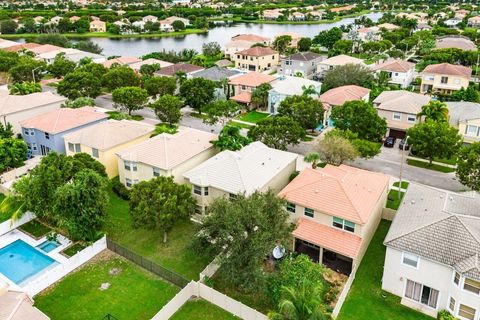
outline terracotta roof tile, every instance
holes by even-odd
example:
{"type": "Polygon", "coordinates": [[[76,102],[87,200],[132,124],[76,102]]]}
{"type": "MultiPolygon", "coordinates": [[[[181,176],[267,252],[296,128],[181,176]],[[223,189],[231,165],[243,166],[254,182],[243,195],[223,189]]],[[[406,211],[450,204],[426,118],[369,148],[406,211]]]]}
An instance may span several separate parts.
{"type": "Polygon", "coordinates": [[[443,74],[448,75],[455,75],[470,78],[472,73],[472,69],[471,68],[459,65],[455,65],[447,63],[440,63],[442,64],[437,64],[429,65],[424,69],[423,73],[443,74]]]}
{"type": "Polygon", "coordinates": [[[243,85],[251,87],[256,87],[264,83],[269,83],[277,79],[271,75],[267,75],[262,73],[252,72],[251,72],[244,75],[238,76],[230,80],[230,84],[233,85],[243,85]]]}
{"type": "Polygon", "coordinates": [[[349,101],[360,100],[368,94],[370,93],[370,89],[369,89],[354,85],[345,85],[347,86],[336,87],[338,88],[331,89],[320,95],[319,99],[323,104],[331,106],[340,106],[349,101]]]}
{"type": "Polygon", "coordinates": [[[415,64],[410,62],[398,59],[393,59],[395,60],[389,60],[377,65],[373,67],[373,70],[389,71],[398,72],[406,72],[410,70],[415,67],[415,64]]]}
{"type": "Polygon", "coordinates": [[[278,52],[268,47],[255,47],[240,51],[235,54],[237,54],[259,57],[264,56],[278,54],[278,52]]]}

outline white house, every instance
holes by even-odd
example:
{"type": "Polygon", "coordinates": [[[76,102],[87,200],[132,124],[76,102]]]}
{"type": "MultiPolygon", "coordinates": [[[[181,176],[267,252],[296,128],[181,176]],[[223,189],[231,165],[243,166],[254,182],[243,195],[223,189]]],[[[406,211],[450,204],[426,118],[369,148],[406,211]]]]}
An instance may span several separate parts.
{"type": "Polygon", "coordinates": [[[276,114],[281,102],[288,97],[296,95],[302,95],[306,89],[312,89],[313,92],[310,95],[312,98],[317,99],[320,93],[321,86],[320,82],[307,79],[299,77],[287,76],[281,76],[271,83],[272,88],[269,92],[268,99],[268,109],[271,114],[276,114]]]}
{"type": "Polygon", "coordinates": [[[436,317],[438,311],[445,309],[460,319],[476,320],[480,319],[480,266],[479,262],[480,248],[480,194],[472,192],[462,194],[411,183],[410,184],[384,242],[387,248],[382,283],[382,289],[401,297],[402,304],[429,315],[436,317]]]}
{"type": "Polygon", "coordinates": [[[366,66],[366,65],[362,59],[355,58],[347,55],[340,55],[334,56],[320,62],[317,66],[317,71],[316,76],[320,78],[322,78],[328,70],[334,69],[335,67],[344,65],[349,64],[356,64],[364,66],[366,66]]]}
{"type": "Polygon", "coordinates": [[[410,62],[398,59],[393,60],[389,60],[374,66],[373,65],[373,70],[376,72],[377,76],[382,72],[387,72],[388,76],[388,82],[392,84],[399,84],[403,90],[410,85],[414,78],[415,68],[415,64],[410,62]]]}

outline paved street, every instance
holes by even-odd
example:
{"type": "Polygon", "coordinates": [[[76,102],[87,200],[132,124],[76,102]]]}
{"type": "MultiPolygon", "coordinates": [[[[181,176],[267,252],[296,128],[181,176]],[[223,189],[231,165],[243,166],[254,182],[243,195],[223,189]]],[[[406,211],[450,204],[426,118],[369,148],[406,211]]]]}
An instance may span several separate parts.
{"type": "MultiPolygon", "coordinates": [[[[454,173],[447,174],[435,171],[410,166],[405,163],[403,173],[403,179],[416,182],[423,184],[454,191],[462,191],[467,189],[456,180],[454,173]]],[[[401,158],[401,152],[398,148],[398,140],[397,145],[393,148],[386,148],[382,146],[382,153],[370,160],[358,159],[350,165],[367,170],[381,172],[397,178],[399,177],[401,158]]],[[[201,119],[190,116],[190,112],[187,108],[181,121],[181,125],[205,131],[209,131],[217,133],[221,130],[222,126],[218,124],[214,126],[204,124],[201,119]]],[[[314,142],[303,142],[298,145],[289,147],[288,150],[294,152],[304,155],[310,152],[314,142]]],[[[114,110],[110,95],[97,97],[96,102],[97,106],[114,110]]],[[[144,117],[146,122],[155,123],[156,117],[151,109],[147,108],[133,112],[144,117]]]]}

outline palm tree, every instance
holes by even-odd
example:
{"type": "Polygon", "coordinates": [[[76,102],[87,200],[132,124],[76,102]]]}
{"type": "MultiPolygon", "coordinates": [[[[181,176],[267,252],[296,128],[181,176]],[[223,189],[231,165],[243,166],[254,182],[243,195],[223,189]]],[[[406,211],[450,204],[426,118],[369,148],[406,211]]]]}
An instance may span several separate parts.
{"type": "Polygon", "coordinates": [[[447,121],[448,119],[448,112],[449,112],[448,108],[445,103],[442,102],[437,100],[432,100],[426,105],[422,106],[422,108],[421,112],[417,114],[417,118],[420,119],[423,117],[425,122],[428,118],[429,119],[436,121],[447,121]]]}
{"type": "Polygon", "coordinates": [[[321,158],[320,159],[320,154],[316,152],[313,152],[308,154],[304,157],[304,161],[308,163],[311,163],[312,169],[316,169],[319,162],[320,162],[321,158]]]}
{"type": "Polygon", "coordinates": [[[314,85],[310,85],[308,86],[302,85],[301,89],[303,90],[302,94],[306,96],[317,95],[318,95],[318,93],[314,85]]]}
{"type": "Polygon", "coordinates": [[[282,287],[282,294],[283,298],[278,305],[278,312],[270,312],[268,315],[269,319],[274,320],[329,320],[331,318],[326,311],[324,306],[320,298],[321,294],[321,286],[314,287],[307,285],[307,281],[303,281],[299,288],[295,289],[290,287],[282,287]]]}
{"type": "Polygon", "coordinates": [[[24,208],[24,204],[14,197],[10,196],[5,197],[0,203],[0,214],[4,214],[8,213],[10,216],[12,222],[17,220],[22,217],[25,212],[24,208]]]}

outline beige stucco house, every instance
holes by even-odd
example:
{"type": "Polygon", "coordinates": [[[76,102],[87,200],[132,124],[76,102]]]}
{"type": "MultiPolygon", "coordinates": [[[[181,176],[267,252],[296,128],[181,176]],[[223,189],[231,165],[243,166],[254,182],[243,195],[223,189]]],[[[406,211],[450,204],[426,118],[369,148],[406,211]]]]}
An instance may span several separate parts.
{"type": "Polygon", "coordinates": [[[464,102],[446,102],[447,106],[449,110],[449,123],[454,127],[458,128],[460,134],[463,136],[464,142],[469,144],[476,142],[480,142],[480,103],[464,102]]]}
{"type": "Polygon", "coordinates": [[[105,166],[108,177],[111,178],[118,176],[118,167],[117,152],[140,143],[148,139],[154,131],[155,127],[151,125],[137,121],[123,120],[119,121],[115,120],[108,120],[108,121],[91,126],[71,133],[64,136],[65,146],[67,155],[71,155],[82,152],[90,155],[105,166]]]}
{"type": "Polygon", "coordinates": [[[118,161],[119,181],[128,187],[131,187],[141,181],[146,181],[158,176],[169,176],[173,177],[174,181],[179,184],[184,182],[183,174],[187,171],[195,167],[210,158],[216,154],[216,150],[211,141],[216,139],[217,135],[207,132],[189,128],[183,128],[174,134],[163,133],[129,148],[121,150],[117,153],[118,161]]]}
{"type": "Polygon", "coordinates": [[[471,68],[459,65],[455,65],[447,63],[428,65],[421,74],[421,80],[420,93],[435,92],[442,94],[450,94],[455,91],[468,87],[472,72],[471,68]]]}
{"type": "Polygon", "coordinates": [[[98,20],[94,20],[90,22],[90,32],[106,32],[106,23],[103,21],[98,20]]]}
{"type": "Polygon", "coordinates": [[[192,185],[192,190],[193,194],[197,200],[197,213],[203,213],[209,205],[215,198],[222,197],[228,197],[233,199],[240,194],[250,195],[256,191],[266,192],[270,189],[275,192],[279,192],[284,187],[288,184],[289,176],[296,170],[297,154],[270,148],[258,141],[250,144],[238,151],[224,151],[209,159],[191,170],[187,171],[184,175],[186,182],[192,185]]]}
{"type": "Polygon", "coordinates": [[[331,57],[318,63],[316,73],[316,77],[318,78],[322,78],[325,76],[326,72],[333,69],[338,66],[341,66],[349,64],[354,64],[363,66],[367,66],[366,65],[362,59],[360,59],[346,55],[341,54],[343,55],[339,55],[331,57]]]}
{"type": "Polygon", "coordinates": [[[232,59],[235,64],[236,68],[244,70],[260,72],[271,69],[279,64],[279,53],[276,51],[268,47],[255,47],[240,51],[235,53],[232,59]]]}
{"type": "Polygon", "coordinates": [[[291,215],[291,219],[298,225],[292,233],[294,237],[293,249],[298,252],[308,254],[312,259],[333,269],[348,275],[355,272],[381,219],[383,209],[386,203],[389,183],[389,177],[383,174],[359,169],[344,165],[336,166],[328,165],[324,168],[319,170],[308,168],[304,170],[280,192],[279,196],[287,201],[286,209],[291,215]]]}
{"type": "Polygon", "coordinates": [[[48,92],[42,92],[25,95],[10,95],[6,92],[0,91],[0,122],[5,126],[9,122],[12,126],[15,133],[21,133],[21,129],[20,122],[38,115],[52,111],[60,108],[61,105],[67,98],[48,92]]]}
{"type": "Polygon", "coordinates": [[[373,102],[373,106],[377,109],[378,115],[386,120],[388,129],[386,135],[402,139],[404,138],[406,130],[412,127],[419,122],[417,114],[421,112],[422,106],[426,105],[431,99],[430,95],[425,95],[403,90],[394,90],[390,91],[383,91],[373,102]]]}

